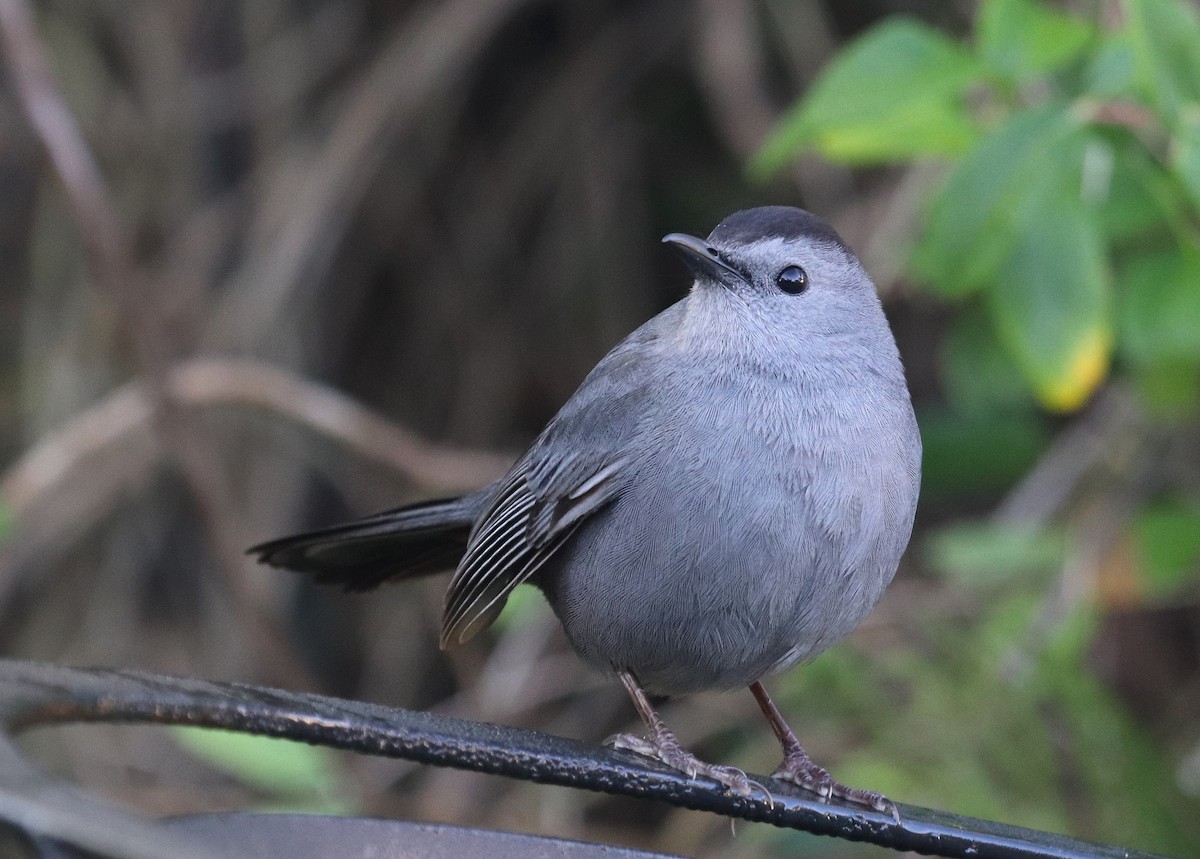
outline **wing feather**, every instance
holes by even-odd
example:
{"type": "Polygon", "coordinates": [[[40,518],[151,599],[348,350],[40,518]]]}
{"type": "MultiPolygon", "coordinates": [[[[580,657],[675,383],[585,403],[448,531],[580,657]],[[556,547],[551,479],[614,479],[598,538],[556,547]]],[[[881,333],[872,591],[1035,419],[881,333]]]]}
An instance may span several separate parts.
{"type": "Polygon", "coordinates": [[[517,464],[503,482],[477,524],[447,592],[443,618],[441,642],[444,647],[463,643],[496,619],[512,589],[527,581],[589,515],[615,496],[622,459],[616,458],[591,469],[578,469],[573,462],[539,463],[538,478],[552,478],[551,484],[538,486],[531,477],[529,460],[517,464]]]}
{"type": "Polygon", "coordinates": [[[656,363],[664,356],[674,361],[675,348],[659,349],[661,332],[675,330],[683,312],[682,302],[651,320],[625,339],[602,360],[554,418],[519,463],[495,489],[469,537],[468,544],[446,595],[441,637],[442,647],[463,643],[494,620],[514,588],[530,579],[590,516],[618,497],[639,448],[635,440],[658,404],[656,363]]]}

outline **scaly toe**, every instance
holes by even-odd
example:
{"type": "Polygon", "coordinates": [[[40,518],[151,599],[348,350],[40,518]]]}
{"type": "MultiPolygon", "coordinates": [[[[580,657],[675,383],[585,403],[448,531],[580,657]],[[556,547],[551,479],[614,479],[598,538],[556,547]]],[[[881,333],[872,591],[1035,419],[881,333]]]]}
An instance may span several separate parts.
{"type": "Polygon", "coordinates": [[[716,781],[736,796],[751,797],[758,789],[770,804],[774,804],[773,797],[765,786],[748,778],[743,771],[735,767],[712,764],[702,761],[673,741],[665,741],[657,744],[651,739],[628,734],[618,734],[605,739],[604,744],[614,748],[627,750],[659,761],[691,778],[701,775],[716,781]]]}
{"type": "Polygon", "coordinates": [[[824,800],[840,800],[852,804],[864,806],[888,815],[897,823],[901,822],[896,804],[878,792],[848,787],[834,780],[828,771],[812,762],[807,756],[802,757],[789,755],[773,775],[774,779],[793,783],[808,791],[815,793],[824,800]]]}
{"type": "Polygon", "coordinates": [[[636,735],[625,733],[620,733],[607,737],[602,744],[617,749],[627,750],[648,757],[659,759],[658,748],[647,739],[636,735]]]}
{"type": "Polygon", "coordinates": [[[837,784],[826,770],[809,762],[801,766],[797,766],[787,760],[773,773],[772,778],[794,784],[823,798],[828,799],[836,793],[837,784]]]}
{"type": "Polygon", "coordinates": [[[869,807],[892,818],[895,823],[900,824],[900,815],[896,804],[879,792],[845,787],[835,782],[834,796],[848,802],[869,807]]]}

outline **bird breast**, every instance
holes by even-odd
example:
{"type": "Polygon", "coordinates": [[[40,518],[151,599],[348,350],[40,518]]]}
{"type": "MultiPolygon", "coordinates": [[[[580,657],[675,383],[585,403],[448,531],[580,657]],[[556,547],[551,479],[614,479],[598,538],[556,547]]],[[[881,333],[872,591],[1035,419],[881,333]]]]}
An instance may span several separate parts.
{"type": "Polygon", "coordinates": [[[854,628],[873,607],[893,575],[909,534],[915,498],[907,433],[914,432],[906,393],[898,414],[875,414],[870,391],[788,390],[775,380],[742,376],[726,385],[716,373],[691,381],[705,391],[675,391],[660,400],[629,466],[633,471],[617,498],[582,525],[543,573],[543,585],[571,641],[586,659],[603,668],[632,671],[647,688],[665,694],[743,686],[776,668],[815,655],[854,628]]]}

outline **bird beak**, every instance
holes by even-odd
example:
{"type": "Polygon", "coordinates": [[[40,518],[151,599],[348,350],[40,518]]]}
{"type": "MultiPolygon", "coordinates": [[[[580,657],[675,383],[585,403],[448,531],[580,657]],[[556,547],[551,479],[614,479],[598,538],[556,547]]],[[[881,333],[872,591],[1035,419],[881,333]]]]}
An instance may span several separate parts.
{"type": "Polygon", "coordinates": [[[713,280],[730,287],[736,282],[745,282],[746,278],[741,272],[720,258],[716,249],[703,240],[686,234],[672,233],[663,238],[663,243],[672,245],[679,252],[688,266],[698,279],[713,280]]]}

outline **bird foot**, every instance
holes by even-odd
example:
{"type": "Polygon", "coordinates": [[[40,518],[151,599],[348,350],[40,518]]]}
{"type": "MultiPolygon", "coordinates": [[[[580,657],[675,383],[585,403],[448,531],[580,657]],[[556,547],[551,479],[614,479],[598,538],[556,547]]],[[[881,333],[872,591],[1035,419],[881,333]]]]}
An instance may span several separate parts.
{"type": "Polygon", "coordinates": [[[735,767],[712,764],[702,761],[681,746],[673,734],[664,728],[661,733],[651,738],[646,738],[624,733],[611,736],[604,741],[605,745],[634,752],[660,761],[693,779],[698,775],[707,777],[723,785],[736,796],[751,797],[756,789],[764,796],[769,804],[774,805],[773,798],[765,786],[756,781],[749,779],[743,771],[735,767]]]}
{"type": "Polygon", "coordinates": [[[811,760],[798,744],[785,750],[784,761],[771,777],[777,780],[788,782],[815,793],[823,799],[835,799],[868,807],[892,817],[896,824],[900,822],[899,812],[895,804],[879,792],[848,787],[834,780],[828,771],[811,760]]]}

